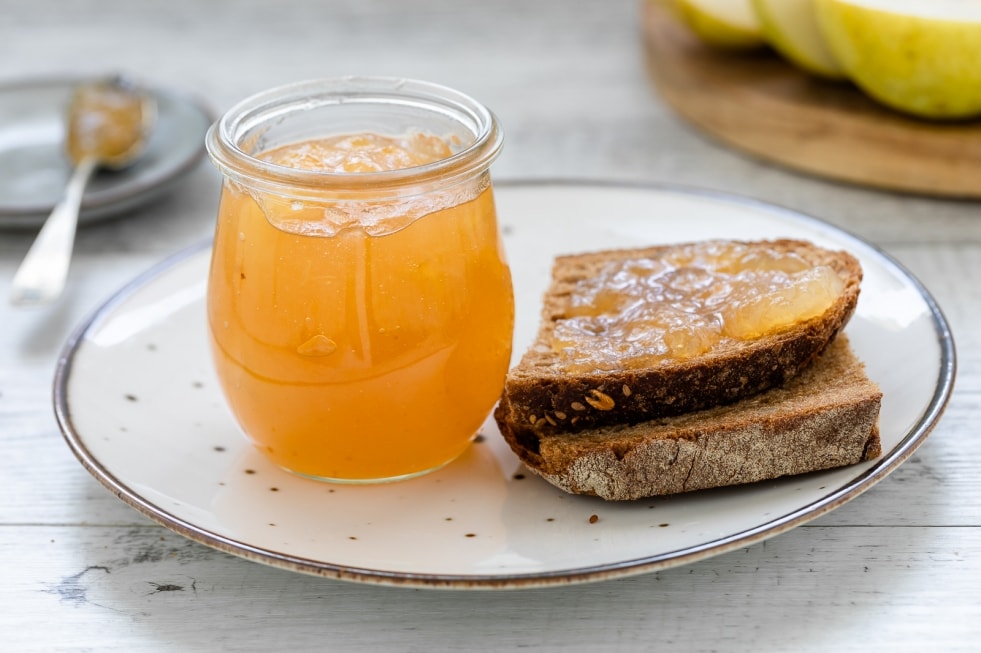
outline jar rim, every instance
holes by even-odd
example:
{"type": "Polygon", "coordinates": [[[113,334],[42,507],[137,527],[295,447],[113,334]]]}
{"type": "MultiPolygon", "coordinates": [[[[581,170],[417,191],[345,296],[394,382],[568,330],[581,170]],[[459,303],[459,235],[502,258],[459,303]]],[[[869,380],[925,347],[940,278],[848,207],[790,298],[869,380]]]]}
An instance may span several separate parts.
{"type": "Polygon", "coordinates": [[[503,140],[503,132],[494,113],[472,97],[449,87],[427,81],[396,77],[346,76],[301,81],[272,88],[247,97],[230,108],[210,127],[206,136],[206,148],[213,163],[226,176],[243,181],[260,181],[274,186],[303,187],[317,190],[350,189],[353,181],[363,191],[390,189],[439,180],[449,185],[458,177],[468,177],[487,169],[500,152],[503,140]],[[473,141],[448,157],[426,164],[386,171],[342,173],[293,168],[263,160],[247,152],[241,145],[242,136],[265,121],[279,119],[291,112],[356,102],[396,104],[425,109],[472,124],[473,141]]]}

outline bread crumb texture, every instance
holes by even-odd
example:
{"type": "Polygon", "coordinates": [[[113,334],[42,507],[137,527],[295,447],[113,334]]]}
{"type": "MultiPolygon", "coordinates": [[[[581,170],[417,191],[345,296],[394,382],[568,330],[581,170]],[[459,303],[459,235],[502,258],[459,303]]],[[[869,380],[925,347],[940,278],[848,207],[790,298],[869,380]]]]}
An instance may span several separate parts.
{"type": "Polygon", "coordinates": [[[611,500],[627,500],[752,482],[848,465],[881,455],[878,430],[881,390],[865,375],[864,366],[854,355],[845,336],[837,337],[822,356],[785,385],[730,405],[629,425],[606,426],[573,434],[542,434],[510,422],[505,401],[496,413],[503,436],[528,467],[558,487],[570,493],[592,495],[611,500]]]}

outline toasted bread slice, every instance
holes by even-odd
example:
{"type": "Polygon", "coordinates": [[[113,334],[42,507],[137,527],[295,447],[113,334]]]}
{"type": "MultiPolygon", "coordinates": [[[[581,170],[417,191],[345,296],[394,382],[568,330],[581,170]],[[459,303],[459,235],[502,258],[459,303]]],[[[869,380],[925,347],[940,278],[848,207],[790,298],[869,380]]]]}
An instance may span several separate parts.
{"type": "Polygon", "coordinates": [[[633,423],[690,412],[730,403],[782,384],[808,365],[849,321],[857,303],[863,271],[858,261],[846,252],[823,249],[799,239],[749,242],[705,241],[735,244],[748,250],[790,255],[810,266],[829,268],[841,281],[841,291],[822,312],[753,339],[729,339],[694,357],[668,357],[653,363],[618,369],[594,369],[582,366],[572,372],[553,345],[556,329],[576,308],[587,286],[607,265],[645,265],[699,243],[610,251],[558,257],[553,267],[552,282],[545,296],[540,328],[535,342],[508,374],[503,395],[510,422],[542,434],[579,431],[609,425],[633,423]]]}
{"type": "Polygon", "coordinates": [[[752,482],[848,465],[881,455],[878,422],[882,391],[865,375],[864,366],[853,354],[845,336],[839,336],[815,362],[784,385],[727,406],[631,425],[607,426],[571,434],[538,434],[524,423],[509,422],[506,401],[494,412],[502,435],[527,467],[561,489],[574,494],[594,495],[610,500],[627,500],[752,482]]]}

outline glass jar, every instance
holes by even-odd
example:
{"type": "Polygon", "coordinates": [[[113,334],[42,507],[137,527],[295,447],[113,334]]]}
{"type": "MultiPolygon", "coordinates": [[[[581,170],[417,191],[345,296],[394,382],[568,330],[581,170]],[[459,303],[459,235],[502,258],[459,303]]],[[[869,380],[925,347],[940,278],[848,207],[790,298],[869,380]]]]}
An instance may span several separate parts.
{"type": "Polygon", "coordinates": [[[354,77],[298,83],[260,93],[230,109],[208,132],[207,149],[223,180],[208,286],[207,313],[215,365],[227,402],[247,437],[276,464],[298,474],[331,481],[374,482],[411,477],[442,466],[464,451],[499,397],[511,355],[513,304],[511,281],[498,227],[489,170],[501,147],[502,134],[494,114],[470,97],[445,87],[413,80],[354,77]]]}

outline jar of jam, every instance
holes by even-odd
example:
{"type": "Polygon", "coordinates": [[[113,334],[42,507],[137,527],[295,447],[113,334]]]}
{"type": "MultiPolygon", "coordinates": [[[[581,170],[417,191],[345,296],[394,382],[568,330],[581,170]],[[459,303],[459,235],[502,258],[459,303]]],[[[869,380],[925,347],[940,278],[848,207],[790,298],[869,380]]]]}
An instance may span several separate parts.
{"type": "Polygon", "coordinates": [[[295,473],[319,479],[346,482],[374,482],[411,477],[442,466],[464,451],[498,398],[510,360],[514,313],[511,280],[498,227],[489,168],[501,149],[502,132],[494,115],[477,101],[453,89],[415,80],[352,77],[299,83],[263,92],[234,106],[209,130],[206,147],[223,180],[208,283],[207,314],[215,365],[227,402],[246,436],[276,464],[295,473]]]}

